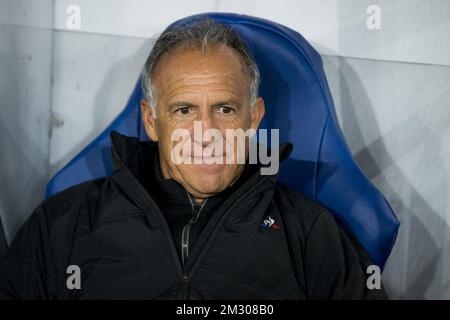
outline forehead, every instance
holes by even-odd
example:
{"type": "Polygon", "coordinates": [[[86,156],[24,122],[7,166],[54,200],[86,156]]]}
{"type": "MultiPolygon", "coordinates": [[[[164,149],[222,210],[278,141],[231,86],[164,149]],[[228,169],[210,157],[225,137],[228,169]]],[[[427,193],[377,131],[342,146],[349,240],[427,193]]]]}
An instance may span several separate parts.
{"type": "Polygon", "coordinates": [[[204,91],[219,90],[223,89],[235,91],[236,95],[240,93],[244,94],[248,93],[249,77],[245,70],[244,64],[240,56],[234,49],[224,46],[208,48],[204,53],[201,49],[181,48],[177,48],[169,53],[162,56],[155,69],[154,76],[154,84],[159,94],[164,94],[168,95],[181,90],[200,90],[204,91]]]}

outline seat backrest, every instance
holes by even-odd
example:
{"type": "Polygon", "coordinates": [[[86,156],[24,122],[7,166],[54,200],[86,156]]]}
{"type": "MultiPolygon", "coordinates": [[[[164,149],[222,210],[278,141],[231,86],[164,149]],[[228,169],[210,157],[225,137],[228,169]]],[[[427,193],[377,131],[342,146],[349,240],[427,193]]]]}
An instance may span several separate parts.
{"type": "MultiPolygon", "coordinates": [[[[264,98],[266,106],[266,115],[260,127],[269,129],[274,128],[279,129],[281,142],[293,142],[294,148],[290,158],[281,165],[279,182],[291,187],[317,201],[330,210],[344,226],[352,231],[363,245],[375,263],[383,268],[396,239],[399,223],[389,205],[382,195],[362,173],[355,163],[349,150],[339,126],[320,56],[299,33],[281,25],[262,19],[236,14],[211,13],[193,16],[177,21],[173,25],[186,23],[202,16],[207,16],[217,21],[231,26],[246,40],[253,53],[261,73],[260,95],[264,98]]],[[[75,184],[95,178],[111,175],[111,168],[109,130],[116,130],[125,135],[138,137],[142,140],[148,139],[141,123],[139,106],[142,95],[139,79],[126,107],[104,132],[83,150],[51,179],[46,190],[48,196],[75,184]]]]}

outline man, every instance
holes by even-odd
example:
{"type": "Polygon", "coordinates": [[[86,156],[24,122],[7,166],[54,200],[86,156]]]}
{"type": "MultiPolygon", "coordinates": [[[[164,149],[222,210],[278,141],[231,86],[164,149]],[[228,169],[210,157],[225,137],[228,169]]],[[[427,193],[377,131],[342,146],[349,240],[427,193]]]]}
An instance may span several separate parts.
{"type": "MultiPolygon", "coordinates": [[[[90,181],[68,189],[48,199],[39,206],[19,232],[0,267],[0,293],[8,298],[68,299],[123,298],[168,299],[349,299],[386,298],[383,289],[367,289],[365,269],[372,263],[361,246],[339,226],[327,211],[302,195],[276,183],[277,174],[262,175],[263,163],[249,161],[250,139],[245,136],[245,144],[234,143],[235,137],[225,138],[227,130],[257,130],[265,112],[264,101],[258,95],[259,71],[247,46],[233,29],[209,20],[198,20],[190,24],[171,28],[159,37],[144,67],[143,88],[146,98],[141,104],[141,112],[146,131],[152,142],[144,142],[112,132],[111,137],[114,174],[110,177],[90,181]],[[209,139],[196,133],[199,127],[204,131],[212,129],[220,133],[219,138],[209,139]],[[174,133],[181,131],[186,135],[174,140],[174,133]],[[181,144],[183,148],[178,159],[175,151],[181,144]],[[245,162],[239,162],[239,152],[244,152],[245,162]]],[[[286,145],[271,151],[271,155],[279,155],[280,162],[288,156],[293,146],[286,145]]]]}

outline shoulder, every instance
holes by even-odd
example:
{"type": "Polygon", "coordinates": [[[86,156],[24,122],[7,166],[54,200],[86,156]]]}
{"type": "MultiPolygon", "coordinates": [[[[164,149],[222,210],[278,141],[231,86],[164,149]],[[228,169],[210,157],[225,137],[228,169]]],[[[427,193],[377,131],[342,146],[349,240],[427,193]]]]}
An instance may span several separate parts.
{"type": "Polygon", "coordinates": [[[331,250],[331,243],[339,247],[343,245],[348,248],[353,248],[364,251],[353,233],[341,224],[329,210],[317,202],[309,198],[303,194],[283,185],[278,185],[275,198],[276,204],[283,215],[288,232],[292,233],[305,244],[324,246],[322,249],[331,250]]]}
{"type": "Polygon", "coordinates": [[[330,211],[322,205],[303,194],[283,185],[277,184],[277,190],[275,198],[277,204],[285,218],[292,224],[296,222],[300,225],[303,230],[306,237],[308,237],[313,233],[331,236],[338,238],[344,234],[345,237],[349,236],[351,240],[357,242],[352,233],[340,223],[330,211]]]}
{"type": "Polygon", "coordinates": [[[39,207],[40,214],[43,214],[50,238],[55,241],[59,241],[63,239],[69,240],[71,235],[89,232],[104,221],[109,221],[118,216],[123,216],[129,214],[135,214],[137,211],[136,205],[132,202],[123,194],[121,189],[117,186],[111,177],[105,177],[92,180],[73,186],[58,193],[44,200],[39,207]]]}
{"type": "Polygon", "coordinates": [[[96,203],[103,203],[108,202],[108,198],[110,195],[106,190],[111,189],[112,183],[110,177],[105,177],[87,181],[70,187],[51,196],[43,201],[40,206],[45,213],[45,217],[49,224],[51,224],[56,221],[65,217],[72,215],[81,210],[89,207],[96,203]]]}
{"type": "Polygon", "coordinates": [[[334,220],[333,216],[328,212],[329,211],[317,202],[309,198],[305,195],[281,184],[277,184],[275,195],[275,200],[278,207],[281,211],[287,221],[288,220],[291,224],[297,224],[301,227],[305,234],[316,224],[318,220],[326,219],[330,219],[334,220]]]}
{"type": "Polygon", "coordinates": [[[373,263],[362,245],[352,231],[339,222],[331,212],[321,205],[302,194],[280,184],[278,187],[278,205],[287,223],[287,229],[291,232],[296,234],[302,239],[306,245],[314,249],[310,250],[317,254],[321,251],[330,257],[334,257],[334,263],[337,265],[351,265],[359,262],[366,265],[373,263]],[[300,229],[302,235],[298,235],[300,229]]]}

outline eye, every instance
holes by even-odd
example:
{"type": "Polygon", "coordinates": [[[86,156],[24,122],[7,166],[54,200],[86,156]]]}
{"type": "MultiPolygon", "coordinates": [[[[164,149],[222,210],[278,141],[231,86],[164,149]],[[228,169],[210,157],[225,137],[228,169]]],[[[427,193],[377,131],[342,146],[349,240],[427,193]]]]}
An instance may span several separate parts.
{"type": "Polygon", "coordinates": [[[219,112],[223,114],[228,114],[232,112],[233,110],[233,108],[227,105],[220,105],[219,107],[218,105],[219,112]]]}
{"type": "Polygon", "coordinates": [[[184,107],[178,108],[178,109],[174,111],[177,113],[179,113],[183,115],[188,115],[190,113],[191,109],[190,107],[186,106],[184,107]]]}

